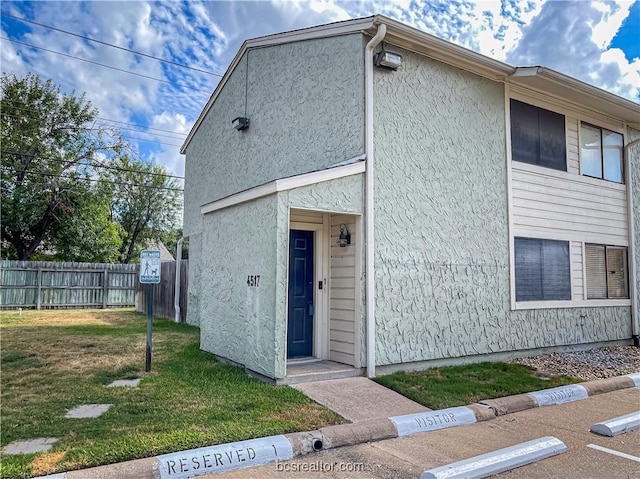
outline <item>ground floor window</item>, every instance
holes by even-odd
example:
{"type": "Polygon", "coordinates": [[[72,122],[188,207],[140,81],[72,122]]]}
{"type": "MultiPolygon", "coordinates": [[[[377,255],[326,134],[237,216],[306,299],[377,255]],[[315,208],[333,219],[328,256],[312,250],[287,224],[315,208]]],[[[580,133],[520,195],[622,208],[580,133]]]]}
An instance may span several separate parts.
{"type": "Polygon", "coordinates": [[[599,245],[595,244],[585,244],[587,292],[587,299],[608,299],[629,298],[627,266],[627,247],[599,245]]]}
{"type": "Polygon", "coordinates": [[[515,266],[516,288],[516,301],[534,301],[571,300],[570,264],[569,242],[543,239],[515,237],[515,266]]]}

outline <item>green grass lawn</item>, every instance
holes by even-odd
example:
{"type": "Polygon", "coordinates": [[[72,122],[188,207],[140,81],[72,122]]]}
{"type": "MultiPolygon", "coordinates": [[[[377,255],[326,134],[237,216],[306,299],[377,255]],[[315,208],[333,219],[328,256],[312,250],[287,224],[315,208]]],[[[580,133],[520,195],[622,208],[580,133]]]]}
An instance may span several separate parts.
{"type": "Polygon", "coordinates": [[[130,310],[57,310],[47,311],[1,312],[1,447],[16,440],[44,437],[61,438],[48,453],[11,456],[0,455],[0,474],[2,478],[21,478],[151,456],[186,449],[256,437],[313,429],[343,422],[339,416],[309,400],[300,391],[287,387],[274,387],[247,376],[241,369],[219,363],[211,355],[199,350],[199,329],[155,318],[153,328],[153,352],[152,373],[145,374],[146,317],[130,310]],[[108,412],[96,419],[66,419],[66,412],[78,404],[113,403],[108,412]],[[112,380],[144,377],[138,388],[106,388],[112,380]]]}
{"type": "Polygon", "coordinates": [[[579,378],[564,376],[557,376],[545,379],[536,376],[534,369],[524,365],[495,362],[487,362],[475,364],[440,368],[410,373],[400,372],[376,378],[377,382],[429,408],[438,409],[466,405],[485,399],[501,397],[580,382],[579,378]]]}

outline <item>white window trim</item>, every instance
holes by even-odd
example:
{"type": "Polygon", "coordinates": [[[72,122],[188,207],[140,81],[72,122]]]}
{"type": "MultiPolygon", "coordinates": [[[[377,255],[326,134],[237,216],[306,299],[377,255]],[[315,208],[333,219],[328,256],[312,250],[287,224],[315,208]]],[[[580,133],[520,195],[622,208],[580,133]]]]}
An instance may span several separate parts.
{"type": "Polygon", "coordinates": [[[232,195],[201,206],[200,213],[205,214],[270,195],[280,191],[285,191],[324,182],[359,174],[364,172],[366,168],[366,163],[364,160],[364,154],[353,159],[354,163],[344,165],[313,172],[276,180],[270,182],[232,195]]]}
{"type": "Polygon", "coordinates": [[[618,302],[627,301],[631,307],[631,282],[632,280],[629,273],[630,259],[629,249],[628,245],[605,244],[601,243],[595,243],[591,241],[586,241],[582,243],[583,259],[582,266],[583,264],[583,279],[584,301],[590,304],[602,302],[609,302],[613,301],[618,302]],[[606,299],[587,299],[587,275],[586,252],[587,243],[588,244],[599,246],[604,246],[606,252],[606,247],[622,248],[626,248],[627,266],[627,291],[630,297],[628,298],[606,299]]]}
{"type": "MultiPolygon", "coordinates": [[[[611,122],[611,119],[557,100],[549,98],[543,99],[543,95],[514,85],[506,84],[504,92],[506,148],[508,229],[509,249],[510,305],[512,311],[519,310],[564,308],[580,308],[622,306],[631,306],[631,299],[586,300],[586,276],[585,243],[593,243],[629,247],[628,241],[614,241],[610,239],[603,244],[599,235],[593,235],[557,233],[553,230],[541,231],[528,230],[514,227],[513,214],[513,169],[574,182],[582,183],[610,190],[627,191],[627,183],[617,183],[584,176],[582,172],[581,143],[581,123],[585,122],[623,134],[625,139],[628,139],[625,123],[611,122]],[[515,280],[515,237],[525,237],[554,240],[569,241],[571,255],[571,242],[578,242],[582,244],[583,299],[576,299],[573,287],[573,275],[581,273],[575,270],[570,259],[571,300],[563,301],[547,301],[517,302],[515,280]],[[565,138],[568,170],[569,152],[568,123],[569,118],[577,120],[579,170],[578,174],[513,161],[511,149],[511,131],[510,102],[511,98],[520,101],[561,114],[565,115],[565,138]]],[[[633,260],[628,253],[629,262],[633,260]]]]}
{"type": "Polygon", "coordinates": [[[624,127],[616,129],[609,128],[580,117],[578,119],[578,154],[580,170],[580,175],[582,178],[586,178],[597,181],[615,185],[626,186],[626,174],[625,167],[626,167],[624,155],[624,146],[627,140],[626,131],[624,127]],[[621,134],[623,139],[623,148],[621,164],[623,181],[619,183],[612,180],[608,180],[604,178],[604,165],[602,165],[603,171],[602,170],[603,178],[599,178],[591,176],[584,176],[582,165],[582,140],[581,135],[583,122],[588,124],[588,125],[602,130],[604,129],[612,132],[621,134]]]}
{"type": "MultiPolygon", "coordinates": [[[[574,301],[573,282],[573,267],[571,257],[571,251],[572,241],[564,239],[552,239],[548,237],[539,235],[537,236],[521,236],[517,234],[512,238],[514,257],[514,266],[511,283],[514,291],[513,295],[514,301],[512,309],[516,310],[521,309],[544,309],[543,307],[539,307],[534,306],[530,307],[522,307],[522,305],[538,304],[545,305],[552,303],[555,304],[564,304],[564,307],[574,307],[573,304],[577,301],[574,301]],[[528,238],[553,241],[562,241],[568,243],[569,255],[569,270],[570,300],[549,300],[527,301],[515,301],[516,294],[515,267],[515,237],[522,238],[528,238]]],[[[546,306],[548,309],[554,306],[546,306]]]]}
{"type": "MultiPolygon", "coordinates": [[[[328,296],[327,292],[328,288],[324,287],[321,295],[316,285],[328,276],[328,250],[328,242],[326,238],[328,225],[326,221],[327,214],[323,214],[323,223],[321,224],[298,222],[289,222],[289,230],[314,231],[314,308],[313,357],[320,360],[328,358],[328,330],[329,326],[328,321],[328,296]]],[[[286,306],[287,322],[284,324],[288,324],[288,294],[287,292],[286,306]]],[[[287,285],[289,280],[289,263],[287,259],[287,285]]],[[[286,357],[286,347],[285,350],[285,360],[289,361],[286,357]]]]}
{"type": "Polygon", "coordinates": [[[623,122],[614,122],[608,117],[599,115],[595,112],[582,109],[576,106],[547,96],[543,94],[536,94],[529,90],[525,90],[515,85],[511,85],[510,90],[510,98],[520,101],[564,115],[567,117],[576,118],[580,121],[585,121],[595,125],[599,125],[612,131],[623,133],[625,126],[623,122]]]}
{"type": "Polygon", "coordinates": [[[583,308],[606,307],[610,307],[614,306],[623,307],[631,306],[631,299],[611,299],[609,300],[584,300],[562,301],[541,301],[517,302],[514,309],[517,310],[544,309],[583,308]]]}

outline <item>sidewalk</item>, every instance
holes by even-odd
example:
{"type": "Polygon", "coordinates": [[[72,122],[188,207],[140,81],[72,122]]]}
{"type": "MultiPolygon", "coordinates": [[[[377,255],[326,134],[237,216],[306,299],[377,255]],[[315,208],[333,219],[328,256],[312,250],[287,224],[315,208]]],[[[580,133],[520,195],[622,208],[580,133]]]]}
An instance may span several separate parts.
{"type": "Polygon", "coordinates": [[[304,383],[292,386],[301,391],[314,401],[331,409],[352,423],[407,414],[430,411],[431,410],[407,398],[392,390],[380,385],[365,377],[355,377],[353,378],[332,380],[304,383]]]}
{"type": "MultiPolygon", "coordinates": [[[[215,473],[215,477],[255,477],[256,472],[253,467],[247,472],[255,475],[244,475],[243,468],[288,460],[315,452],[311,459],[331,449],[368,443],[412,435],[419,432],[436,431],[462,425],[493,420],[504,415],[554,404],[562,404],[609,392],[635,388],[630,392],[635,395],[640,384],[640,372],[633,374],[497,399],[489,400],[464,407],[363,420],[358,422],[328,427],[318,430],[257,439],[179,452],[156,457],[47,476],[50,479],[183,479],[215,473]],[[237,469],[232,475],[219,474],[237,469]]],[[[479,438],[464,437],[468,444],[477,443],[479,438]]],[[[357,390],[352,390],[352,394],[357,394],[357,390]]],[[[264,467],[276,468],[272,465],[264,467]]]]}

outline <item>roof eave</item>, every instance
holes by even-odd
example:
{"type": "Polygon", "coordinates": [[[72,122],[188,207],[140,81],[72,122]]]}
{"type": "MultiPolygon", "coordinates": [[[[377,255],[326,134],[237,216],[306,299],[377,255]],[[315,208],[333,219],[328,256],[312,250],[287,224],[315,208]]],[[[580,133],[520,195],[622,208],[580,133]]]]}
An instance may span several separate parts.
{"type": "Polygon", "coordinates": [[[635,128],[640,128],[640,105],[632,101],[546,67],[532,66],[530,67],[518,67],[507,80],[510,83],[540,91],[588,108],[599,113],[607,116],[617,121],[621,121],[635,128]]]}
{"type": "MultiPolygon", "coordinates": [[[[385,37],[386,42],[450,65],[493,80],[504,81],[505,77],[512,74],[516,68],[512,66],[437,37],[383,15],[377,15],[374,19],[374,26],[383,23],[387,25],[387,33],[385,37]]],[[[372,27],[370,34],[376,34],[372,27]]]]}
{"type": "Polygon", "coordinates": [[[245,40],[238,51],[201,112],[180,149],[180,154],[185,154],[187,148],[195,133],[204,119],[224,86],[240,62],[246,51],[250,49],[287,43],[342,35],[364,31],[370,29],[373,25],[374,16],[322,25],[318,26],[259,37],[253,39],[245,40]]]}

